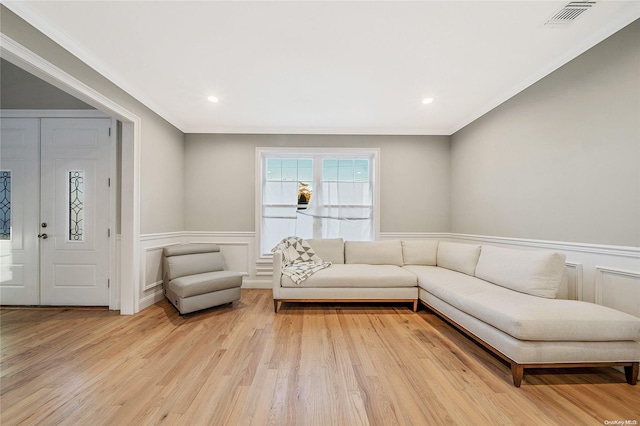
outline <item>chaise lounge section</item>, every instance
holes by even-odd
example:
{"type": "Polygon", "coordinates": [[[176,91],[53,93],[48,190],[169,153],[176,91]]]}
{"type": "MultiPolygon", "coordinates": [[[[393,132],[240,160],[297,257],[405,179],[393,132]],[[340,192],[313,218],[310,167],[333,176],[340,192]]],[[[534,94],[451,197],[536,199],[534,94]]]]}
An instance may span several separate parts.
{"type": "Polygon", "coordinates": [[[438,262],[445,258],[450,269],[437,266],[413,265],[404,267],[418,276],[420,302],[461,329],[480,343],[510,363],[515,386],[520,387],[525,368],[547,368],[624,366],[628,384],[636,384],[640,354],[640,319],[607,307],[585,302],[555,298],[559,289],[566,286],[564,256],[556,253],[507,249],[496,247],[440,242],[438,252],[438,262]],[[452,259],[457,259],[455,266],[447,262],[452,259]]]}
{"type": "Polygon", "coordinates": [[[627,383],[636,385],[640,358],[640,318],[603,306],[580,301],[566,300],[566,272],[564,255],[552,252],[519,250],[488,246],[431,241],[406,241],[344,242],[340,239],[308,241],[321,258],[333,262],[332,266],[316,273],[298,286],[281,273],[282,263],[281,253],[274,253],[274,306],[277,313],[282,302],[325,301],[395,301],[412,302],[415,312],[418,301],[475,340],[510,363],[515,387],[520,387],[526,368],[553,368],[619,366],[624,367],[627,383]]]}

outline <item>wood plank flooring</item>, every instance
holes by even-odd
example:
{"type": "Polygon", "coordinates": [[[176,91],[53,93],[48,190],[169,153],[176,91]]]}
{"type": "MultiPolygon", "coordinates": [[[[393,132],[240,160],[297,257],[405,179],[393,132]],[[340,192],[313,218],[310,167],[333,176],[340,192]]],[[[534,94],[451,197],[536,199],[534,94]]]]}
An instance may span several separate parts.
{"type": "Polygon", "coordinates": [[[381,425],[500,424],[547,425],[560,424],[603,425],[607,421],[640,421],[640,387],[626,384],[623,373],[610,369],[527,371],[521,389],[512,385],[510,368],[429,311],[412,312],[406,304],[285,304],[276,316],[270,290],[243,290],[241,301],[181,317],[166,300],[132,316],[120,316],[117,312],[67,309],[1,309],[0,314],[0,423],[4,425],[27,424],[36,425],[143,425],[150,424],[185,425],[381,425]]]}

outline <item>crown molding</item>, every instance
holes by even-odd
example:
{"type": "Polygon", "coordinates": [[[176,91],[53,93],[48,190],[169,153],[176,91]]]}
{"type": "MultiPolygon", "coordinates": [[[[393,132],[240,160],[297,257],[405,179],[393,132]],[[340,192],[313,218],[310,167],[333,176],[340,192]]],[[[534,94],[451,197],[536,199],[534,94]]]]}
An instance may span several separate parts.
{"type": "Polygon", "coordinates": [[[357,135],[384,136],[403,135],[426,136],[448,136],[452,133],[446,128],[400,128],[344,127],[289,127],[285,126],[273,127],[253,127],[249,126],[245,127],[241,126],[235,127],[199,126],[191,127],[187,126],[184,133],[193,134],[287,134],[302,134],[307,135],[311,134],[328,135],[357,135]]]}

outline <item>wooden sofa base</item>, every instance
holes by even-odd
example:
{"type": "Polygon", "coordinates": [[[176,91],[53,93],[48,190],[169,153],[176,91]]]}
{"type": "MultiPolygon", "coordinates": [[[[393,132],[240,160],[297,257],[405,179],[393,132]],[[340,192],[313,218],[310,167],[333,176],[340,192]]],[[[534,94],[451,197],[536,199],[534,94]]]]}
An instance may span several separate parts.
{"type": "Polygon", "coordinates": [[[520,387],[524,376],[524,370],[527,368],[586,368],[624,366],[626,382],[631,385],[636,385],[639,372],[639,362],[605,362],[583,363],[558,363],[536,364],[520,364],[512,360],[504,354],[457,323],[422,300],[420,300],[421,304],[439,316],[462,332],[467,336],[481,345],[496,355],[510,363],[513,381],[515,387],[520,387]]]}
{"type": "Polygon", "coordinates": [[[639,371],[639,362],[614,362],[606,363],[602,362],[596,363],[565,363],[543,364],[519,364],[507,359],[511,363],[511,367],[514,385],[519,388],[524,376],[524,368],[589,368],[606,367],[623,366],[627,383],[631,385],[636,385],[639,371]]]}
{"type": "Polygon", "coordinates": [[[274,299],[274,307],[275,313],[279,312],[282,302],[310,303],[362,303],[385,302],[405,302],[414,304],[412,305],[413,312],[417,312],[418,303],[418,299],[274,299]]]}

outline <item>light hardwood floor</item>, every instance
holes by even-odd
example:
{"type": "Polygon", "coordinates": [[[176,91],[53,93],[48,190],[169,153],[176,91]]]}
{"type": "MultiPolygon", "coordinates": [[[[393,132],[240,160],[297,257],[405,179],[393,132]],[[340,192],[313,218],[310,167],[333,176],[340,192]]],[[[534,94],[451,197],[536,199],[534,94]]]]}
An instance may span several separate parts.
{"type": "Polygon", "coordinates": [[[640,387],[626,384],[624,374],[613,369],[527,371],[521,389],[513,386],[509,366],[465,337],[428,310],[413,313],[408,305],[285,304],[276,316],[270,290],[243,290],[241,301],[181,317],[166,300],[132,316],[119,316],[117,312],[65,309],[1,309],[0,424],[5,425],[21,424],[126,425],[156,424],[197,425],[285,424],[296,425],[435,425],[446,424],[603,425],[607,421],[640,421],[640,387]]]}

